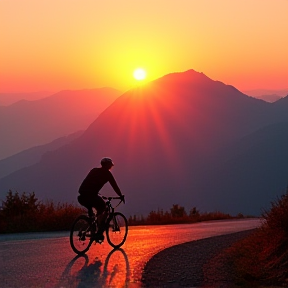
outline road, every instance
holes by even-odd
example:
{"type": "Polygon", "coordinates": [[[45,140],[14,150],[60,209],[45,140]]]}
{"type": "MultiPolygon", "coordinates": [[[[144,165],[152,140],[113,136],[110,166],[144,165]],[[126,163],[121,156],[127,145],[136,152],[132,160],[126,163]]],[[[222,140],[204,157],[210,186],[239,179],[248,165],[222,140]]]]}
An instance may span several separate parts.
{"type": "Polygon", "coordinates": [[[76,257],[69,244],[69,232],[53,233],[35,233],[11,235],[0,235],[0,287],[5,288],[31,288],[42,287],[49,288],[98,287],[102,288],[111,287],[120,287],[137,288],[141,287],[141,275],[146,262],[156,253],[166,248],[181,243],[234,232],[251,229],[259,226],[261,222],[257,219],[244,219],[246,220],[215,221],[192,224],[157,226],[147,226],[129,227],[127,240],[120,250],[112,250],[108,243],[92,245],[90,249],[85,256],[76,257]]]}

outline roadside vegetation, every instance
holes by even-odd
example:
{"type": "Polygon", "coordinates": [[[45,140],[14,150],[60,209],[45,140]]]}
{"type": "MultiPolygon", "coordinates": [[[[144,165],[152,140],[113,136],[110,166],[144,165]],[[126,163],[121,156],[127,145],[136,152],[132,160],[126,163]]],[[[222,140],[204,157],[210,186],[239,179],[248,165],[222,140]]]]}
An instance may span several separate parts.
{"type": "MultiPolygon", "coordinates": [[[[2,206],[0,212],[0,233],[32,232],[59,231],[70,230],[72,224],[76,217],[81,214],[86,213],[86,209],[80,206],[64,203],[58,203],[56,204],[52,201],[41,202],[37,198],[34,192],[30,193],[23,192],[21,195],[17,192],[14,193],[10,190],[7,194],[6,199],[2,202],[2,206]]],[[[128,221],[129,225],[160,225],[171,224],[192,223],[204,221],[215,220],[239,218],[245,218],[241,213],[235,217],[218,211],[214,212],[207,212],[201,213],[194,207],[187,213],[184,207],[177,204],[174,204],[169,211],[157,210],[159,211],[151,211],[147,217],[141,216],[139,217],[135,215],[128,217],[128,221]]]]}
{"type": "Polygon", "coordinates": [[[226,214],[219,211],[211,212],[202,212],[198,211],[196,207],[194,207],[187,213],[184,207],[177,204],[173,204],[169,211],[163,211],[162,209],[154,210],[149,213],[147,217],[142,216],[138,217],[136,215],[129,217],[128,221],[129,225],[158,225],[173,224],[194,223],[198,222],[215,220],[234,219],[244,218],[244,215],[240,213],[236,216],[231,216],[230,214],[226,214]]]}
{"type": "Polygon", "coordinates": [[[2,202],[2,208],[0,212],[0,233],[30,232],[56,231],[69,230],[76,216],[86,211],[85,210],[71,204],[62,204],[60,203],[56,204],[51,201],[43,202],[38,201],[34,192],[32,193],[27,193],[23,192],[20,196],[18,192],[13,193],[10,189],[6,197],[6,200],[2,202]]]}
{"type": "Polygon", "coordinates": [[[248,237],[232,246],[227,252],[231,261],[235,267],[236,272],[239,283],[242,287],[260,287],[264,287],[275,285],[283,287],[288,287],[288,187],[286,193],[279,198],[274,202],[271,203],[271,209],[263,213],[263,218],[264,220],[262,226],[248,237]]]}

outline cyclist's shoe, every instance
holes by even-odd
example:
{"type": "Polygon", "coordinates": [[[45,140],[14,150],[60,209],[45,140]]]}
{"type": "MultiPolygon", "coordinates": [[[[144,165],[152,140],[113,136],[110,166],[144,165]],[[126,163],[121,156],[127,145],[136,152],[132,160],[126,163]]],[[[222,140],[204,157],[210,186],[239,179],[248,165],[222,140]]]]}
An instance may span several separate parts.
{"type": "Polygon", "coordinates": [[[103,233],[101,233],[97,232],[93,237],[93,240],[99,243],[103,242],[104,241],[104,237],[103,233]]]}

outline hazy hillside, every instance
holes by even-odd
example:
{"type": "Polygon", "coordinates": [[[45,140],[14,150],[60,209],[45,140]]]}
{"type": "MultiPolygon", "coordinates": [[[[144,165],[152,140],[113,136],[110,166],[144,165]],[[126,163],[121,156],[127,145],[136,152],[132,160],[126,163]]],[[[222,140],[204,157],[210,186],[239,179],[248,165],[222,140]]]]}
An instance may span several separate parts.
{"type": "Polygon", "coordinates": [[[54,93],[46,91],[40,91],[42,92],[23,93],[0,93],[0,106],[7,106],[12,104],[21,100],[27,100],[32,101],[37,100],[42,98],[47,97],[53,94],[55,94],[54,93]]]}
{"type": "MultiPolygon", "coordinates": [[[[183,73],[169,74],[142,87],[130,90],[121,96],[96,119],[81,136],[66,146],[43,157],[41,162],[28,168],[16,172],[0,180],[1,196],[9,189],[31,191],[35,191],[40,198],[51,198],[58,201],[75,201],[79,184],[93,166],[97,166],[102,156],[111,156],[116,163],[113,172],[127,198],[127,205],[122,209],[129,214],[145,213],[158,208],[169,209],[172,204],[179,203],[189,209],[196,206],[203,211],[220,209],[224,212],[259,214],[263,203],[277,194],[283,181],[281,177],[266,177],[251,184],[250,180],[253,176],[250,162],[244,157],[237,156],[242,146],[239,141],[247,141],[247,148],[250,144],[249,137],[267,126],[288,120],[287,101],[283,101],[281,105],[272,104],[246,96],[235,88],[210,79],[203,74],[190,70],[183,73]],[[261,191],[265,191],[264,202],[256,201],[261,191]],[[263,186],[276,188],[272,191],[263,190],[263,186]],[[244,167],[250,165],[247,169],[237,170],[238,166],[244,167]],[[235,171],[232,178],[228,171],[235,171]],[[239,197],[244,201],[238,201],[239,197]]],[[[265,157],[270,161],[257,165],[259,175],[272,164],[266,154],[268,149],[256,149],[261,154],[252,159],[258,160],[265,157]]],[[[273,136],[269,134],[273,129],[266,129],[267,137],[273,140],[273,136]]],[[[109,186],[105,188],[106,194],[111,194],[109,186]]],[[[287,173],[284,166],[283,173],[287,173]]]]}
{"type": "Polygon", "coordinates": [[[229,211],[245,210],[251,213],[257,208],[261,211],[270,207],[270,202],[276,200],[277,196],[283,194],[288,184],[288,121],[266,126],[230,145],[218,153],[211,162],[211,165],[206,173],[208,181],[202,182],[201,189],[204,192],[202,197],[207,199],[209,206],[215,205],[221,209],[229,209],[229,211]],[[215,189],[215,193],[208,193],[215,189]],[[229,207],[226,206],[229,202],[229,207]]]}
{"type": "Polygon", "coordinates": [[[7,158],[0,160],[0,179],[18,170],[35,164],[41,160],[42,156],[46,153],[57,149],[69,143],[73,140],[79,137],[84,131],[79,131],[70,135],[59,138],[47,144],[34,147],[25,150],[7,158]]]}
{"type": "Polygon", "coordinates": [[[100,88],[102,89],[69,91],[62,91],[51,96],[39,100],[33,101],[22,100],[9,106],[0,106],[0,136],[1,140],[0,147],[0,159],[2,159],[34,146],[45,144],[63,136],[66,136],[77,131],[86,129],[91,122],[120,95],[120,91],[109,88],[100,88]]]}

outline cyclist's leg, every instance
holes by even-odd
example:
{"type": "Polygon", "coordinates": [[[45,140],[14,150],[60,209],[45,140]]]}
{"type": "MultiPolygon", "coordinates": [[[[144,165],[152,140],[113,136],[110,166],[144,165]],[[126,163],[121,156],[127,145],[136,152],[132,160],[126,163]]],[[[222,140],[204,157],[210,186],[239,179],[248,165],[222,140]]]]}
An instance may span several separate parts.
{"type": "Polygon", "coordinates": [[[88,214],[89,218],[92,218],[93,216],[93,210],[92,208],[90,199],[86,199],[88,198],[83,196],[84,195],[79,195],[78,198],[78,202],[88,210],[88,214]]]}
{"type": "Polygon", "coordinates": [[[90,220],[91,229],[91,233],[94,234],[96,231],[96,227],[94,222],[93,224],[95,217],[94,219],[93,206],[91,206],[91,202],[90,197],[84,197],[83,195],[79,195],[78,198],[78,202],[88,210],[88,216],[90,220]]]}
{"type": "Polygon", "coordinates": [[[93,202],[93,207],[95,207],[97,211],[98,232],[96,233],[99,235],[103,235],[103,233],[105,230],[105,224],[108,214],[106,210],[106,204],[104,200],[98,195],[97,194],[93,202]]]}

